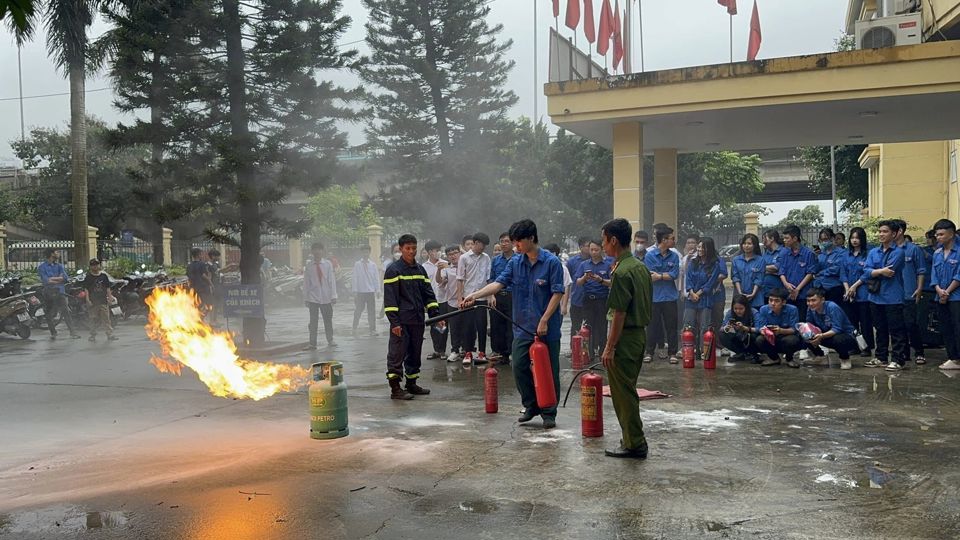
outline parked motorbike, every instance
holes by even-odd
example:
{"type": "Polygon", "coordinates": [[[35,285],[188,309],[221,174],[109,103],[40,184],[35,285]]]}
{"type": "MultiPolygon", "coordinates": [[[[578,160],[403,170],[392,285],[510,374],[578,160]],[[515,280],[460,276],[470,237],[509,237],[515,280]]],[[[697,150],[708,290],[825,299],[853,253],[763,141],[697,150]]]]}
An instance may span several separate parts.
{"type": "Polygon", "coordinates": [[[21,339],[27,339],[31,336],[30,316],[28,310],[28,302],[23,298],[23,294],[0,299],[0,331],[19,336],[21,339]]]}
{"type": "Polygon", "coordinates": [[[0,279],[0,298],[6,298],[18,295],[22,293],[21,286],[21,275],[14,273],[5,273],[0,279]]]}

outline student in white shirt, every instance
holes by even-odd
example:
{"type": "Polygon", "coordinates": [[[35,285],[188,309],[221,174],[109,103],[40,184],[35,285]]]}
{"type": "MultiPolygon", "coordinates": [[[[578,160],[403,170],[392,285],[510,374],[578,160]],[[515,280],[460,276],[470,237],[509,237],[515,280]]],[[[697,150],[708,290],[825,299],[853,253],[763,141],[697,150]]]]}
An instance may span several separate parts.
{"type": "MultiPolygon", "coordinates": [[[[422,264],[427,274],[440,307],[440,313],[446,313],[445,306],[448,300],[444,289],[437,280],[437,273],[447,267],[447,262],[439,257],[442,245],[434,239],[426,242],[424,249],[427,255],[426,259],[422,264]]],[[[430,330],[430,334],[433,346],[433,352],[427,356],[427,359],[436,359],[444,357],[445,353],[448,328],[433,325],[430,330]]]]}
{"type": "MultiPolygon", "coordinates": [[[[461,255],[457,268],[457,279],[458,283],[457,294],[458,304],[466,296],[483,288],[487,283],[491,270],[492,259],[484,251],[490,240],[485,233],[477,233],[473,235],[470,251],[461,255]]],[[[464,344],[466,352],[463,359],[463,364],[468,366],[472,363],[481,364],[486,363],[487,314],[486,309],[476,309],[462,316],[464,320],[464,344]],[[477,356],[474,360],[472,352],[478,352],[477,356]]],[[[479,302],[485,306],[486,301],[479,302]]]]}
{"type": "Polygon", "coordinates": [[[379,271],[376,265],[370,258],[368,253],[364,253],[361,259],[356,262],[353,268],[352,282],[355,302],[355,309],[352,329],[355,336],[356,335],[361,314],[366,309],[370,336],[376,336],[376,294],[381,285],[379,271]]]}
{"type": "Polygon", "coordinates": [[[304,275],[303,290],[305,303],[309,311],[309,344],[304,350],[315,350],[317,346],[318,318],[322,315],[324,329],[328,347],[336,346],[333,337],[333,306],[336,302],[337,298],[336,280],[333,265],[329,260],[323,258],[324,248],[323,244],[319,242],[314,242],[311,247],[313,260],[304,269],[304,275]]]}
{"type": "MultiPolygon", "coordinates": [[[[459,309],[459,302],[457,298],[457,291],[458,283],[456,277],[456,269],[461,253],[458,245],[451,245],[445,249],[446,265],[441,269],[438,262],[438,270],[433,280],[439,286],[440,292],[438,299],[442,313],[448,313],[459,309]],[[441,296],[447,300],[445,302],[440,300],[441,296]]],[[[451,352],[447,358],[447,362],[456,362],[459,358],[459,354],[462,350],[462,344],[463,324],[462,317],[454,317],[447,320],[447,331],[450,337],[451,352]]]]}

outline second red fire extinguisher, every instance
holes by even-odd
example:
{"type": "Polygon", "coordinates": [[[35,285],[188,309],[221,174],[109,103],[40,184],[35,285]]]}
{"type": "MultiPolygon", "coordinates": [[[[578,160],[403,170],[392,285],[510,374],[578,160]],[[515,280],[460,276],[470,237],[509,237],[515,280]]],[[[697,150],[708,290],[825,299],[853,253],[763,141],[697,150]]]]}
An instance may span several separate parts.
{"type": "Polygon", "coordinates": [[[549,355],[549,348],[536,336],[533,343],[530,347],[529,351],[531,362],[531,370],[533,378],[538,407],[542,409],[550,408],[556,406],[558,402],[556,388],[554,384],[553,370],[549,355]]]}
{"type": "Polygon", "coordinates": [[[583,343],[582,336],[576,334],[571,337],[571,368],[575,370],[583,369],[582,360],[582,347],[583,343]]]}
{"type": "Polygon", "coordinates": [[[712,327],[708,327],[703,336],[703,352],[704,356],[703,365],[704,369],[715,369],[716,367],[717,354],[716,345],[716,336],[712,327]]]}
{"type": "Polygon", "coordinates": [[[602,392],[603,380],[600,375],[591,372],[582,376],[580,383],[581,391],[581,421],[582,435],[585,437],[603,437],[603,396],[602,392]]]}
{"type": "Polygon", "coordinates": [[[691,326],[686,326],[681,335],[682,361],[683,368],[694,368],[695,364],[695,335],[691,326]]]}
{"type": "Polygon", "coordinates": [[[484,379],[485,409],[486,413],[498,413],[498,371],[493,367],[488,367],[485,373],[484,379]]]}

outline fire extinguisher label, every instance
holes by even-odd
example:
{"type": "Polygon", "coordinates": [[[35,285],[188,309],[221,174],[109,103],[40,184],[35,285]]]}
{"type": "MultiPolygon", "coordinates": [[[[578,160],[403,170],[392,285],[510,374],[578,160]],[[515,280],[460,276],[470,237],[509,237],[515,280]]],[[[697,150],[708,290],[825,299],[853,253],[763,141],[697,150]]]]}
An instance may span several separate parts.
{"type": "Polygon", "coordinates": [[[593,421],[597,419],[596,411],[597,397],[597,388],[594,386],[581,387],[581,416],[583,420],[593,421]]]}

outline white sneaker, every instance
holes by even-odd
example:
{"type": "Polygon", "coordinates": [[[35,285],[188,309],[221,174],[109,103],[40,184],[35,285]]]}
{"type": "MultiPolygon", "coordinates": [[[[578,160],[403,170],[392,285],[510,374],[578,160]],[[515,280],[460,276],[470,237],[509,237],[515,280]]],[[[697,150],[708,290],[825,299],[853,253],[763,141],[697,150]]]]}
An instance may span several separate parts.
{"type": "Polygon", "coordinates": [[[652,356],[648,354],[645,354],[642,361],[647,363],[652,361],[652,356]]]}
{"type": "Polygon", "coordinates": [[[811,356],[810,352],[806,349],[802,349],[799,353],[799,358],[801,361],[808,360],[812,357],[811,356]]]}
{"type": "Polygon", "coordinates": [[[896,362],[894,361],[890,361],[885,368],[886,371],[897,372],[901,371],[902,370],[902,366],[896,362]]]}
{"type": "Polygon", "coordinates": [[[465,354],[462,361],[462,365],[466,367],[467,366],[471,366],[472,364],[473,357],[472,352],[467,351],[465,354]]]}
{"type": "Polygon", "coordinates": [[[852,369],[852,361],[849,359],[841,359],[840,362],[840,369],[843,370],[848,370],[852,369]]]}
{"type": "Polygon", "coordinates": [[[939,366],[939,369],[944,370],[960,370],[960,362],[952,360],[947,360],[939,366]]]}
{"type": "Polygon", "coordinates": [[[447,362],[456,362],[459,358],[459,354],[456,352],[451,352],[447,357],[447,362]]]}

